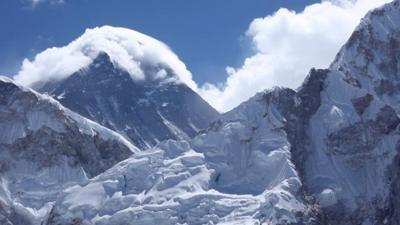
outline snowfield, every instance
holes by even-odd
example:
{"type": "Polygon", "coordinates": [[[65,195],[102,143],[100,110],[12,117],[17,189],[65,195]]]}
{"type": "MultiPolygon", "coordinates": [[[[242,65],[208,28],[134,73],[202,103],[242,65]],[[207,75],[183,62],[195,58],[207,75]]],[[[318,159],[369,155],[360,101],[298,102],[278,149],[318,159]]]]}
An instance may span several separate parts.
{"type": "MultiPolygon", "coordinates": [[[[102,126],[102,118],[112,118],[107,122],[124,124],[118,117],[94,117],[95,121],[87,119],[69,110],[50,97],[17,85],[5,78],[0,79],[0,223],[10,225],[68,225],[185,224],[189,225],[206,224],[267,224],[346,225],[350,224],[371,225],[379,224],[398,225],[400,220],[400,106],[400,0],[394,1],[367,14],[346,44],[328,69],[311,69],[303,84],[296,90],[276,88],[259,93],[231,111],[218,116],[205,105],[200,104],[205,113],[197,113],[184,101],[185,110],[174,108],[174,102],[181,100],[177,94],[187,86],[150,86],[161,88],[142,92],[142,97],[125,99],[134,100],[128,111],[123,112],[115,96],[106,96],[107,103],[95,105],[107,116],[117,112],[125,119],[133,118],[130,113],[142,111],[146,106],[146,112],[155,112],[155,117],[139,117],[140,126],[126,125],[121,128],[130,131],[130,140],[124,138],[128,135],[117,127],[116,132],[102,126]],[[153,144],[143,144],[147,148],[138,149],[130,141],[140,132],[146,134],[153,144]],[[161,140],[164,128],[174,134],[175,140],[161,140]],[[196,121],[181,116],[180,111],[188,112],[196,121]],[[207,127],[202,121],[212,121],[207,127]]],[[[90,74],[106,77],[98,83],[109,90],[115,76],[124,77],[119,69],[117,74],[90,74]]],[[[56,93],[62,103],[66,99],[72,99],[62,84],[56,93]]],[[[90,75],[81,71],[69,85],[75,86],[90,75]]],[[[86,96],[90,89],[70,92],[79,97],[86,96]]],[[[106,59],[104,68],[111,71],[117,69],[106,59]]],[[[143,88],[143,83],[131,83],[134,88],[143,88]]],[[[111,32],[99,40],[109,42],[111,32]]],[[[80,39],[67,48],[86,42],[80,39]]],[[[117,45],[125,45],[117,34],[117,45]]],[[[118,82],[117,88],[123,87],[124,82],[118,82]]],[[[92,68],[102,68],[102,64],[97,64],[92,68]]],[[[88,111],[94,115],[98,110],[88,111]]],[[[113,28],[102,28],[109,31],[113,28]]]]}
{"type": "Polygon", "coordinates": [[[83,224],[129,224],[132,220],[136,224],[242,224],[252,224],[262,221],[274,224],[282,223],[283,221],[292,222],[296,221],[295,214],[304,210],[304,205],[297,201],[290,193],[299,187],[298,181],[289,179],[285,180],[271,189],[257,195],[244,194],[240,195],[223,193],[210,188],[210,181],[213,177],[213,170],[207,168],[203,154],[193,151],[188,143],[170,140],[162,143],[153,149],[142,153],[137,154],[115,166],[106,172],[90,180],[88,184],[74,186],[65,190],[57,201],[47,224],[70,224],[74,221],[78,221],[83,224]]]}

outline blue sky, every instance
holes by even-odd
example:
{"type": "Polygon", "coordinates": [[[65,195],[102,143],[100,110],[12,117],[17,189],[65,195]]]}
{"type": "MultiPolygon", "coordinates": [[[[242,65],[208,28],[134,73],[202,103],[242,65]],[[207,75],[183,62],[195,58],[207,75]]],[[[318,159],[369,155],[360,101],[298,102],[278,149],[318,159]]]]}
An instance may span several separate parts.
{"type": "Polygon", "coordinates": [[[248,1],[240,0],[201,0],[196,1],[174,0],[120,0],[116,1],[104,0],[67,0],[62,4],[39,3],[33,6],[29,0],[0,0],[0,25],[1,29],[0,42],[0,74],[7,75],[15,74],[18,70],[22,61],[25,57],[32,58],[37,53],[49,47],[65,45],[82,34],[86,28],[104,25],[120,26],[130,28],[152,36],[168,44],[187,66],[192,73],[195,81],[200,84],[207,82],[215,83],[222,82],[226,79],[225,66],[231,66],[238,67],[251,52],[251,48],[244,35],[250,24],[255,18],[267,16],[281,7],[285,7],[297,11],[303,10],[305,6],[320,1],[310,0],[252,0],[248,1]]]}
{"type": "MultiPolygon", "coordinates": [[[[253,96],[258,92],[278,86],[296,89],[301,84],[311,68],[328,68],[335,56],[368,11],[392,0],[220,0],[78,0],[0,0],[0,75],[13,75],[17,73],[16,81],[51,78],[58,79],[64,74],[56,69],[66,70],[75,69],[69,60],[59,61],[54,65],[55,56],[47,52],[46,61],[41,58],[32,62],[33,57],[38,53],[50,47],[64,46],[82,35],[86,28],[108,25],[129,28],[151,36],[169,45],[193,74],[193,80],[185,68],[189,78],[183,81],[220,112],[226,112],[253,96]],[[21,62],[26,56],[29,60],[21,68],[21,62]],[[51,65],[53,70],[46,69],[51,65]]],[[[81,65],[85,60],[80,59],[77,65],[81,65]]]]}

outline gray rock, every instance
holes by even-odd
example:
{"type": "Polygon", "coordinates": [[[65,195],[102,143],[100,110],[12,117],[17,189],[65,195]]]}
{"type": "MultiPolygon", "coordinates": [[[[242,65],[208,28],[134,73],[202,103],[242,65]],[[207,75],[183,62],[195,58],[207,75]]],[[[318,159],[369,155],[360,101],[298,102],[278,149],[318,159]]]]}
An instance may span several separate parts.
{"type": "MultiPolygon", "coordinates": [[[[218,112],[214,109],[192,90],[183,83],[160,81],[148,79],[141,81],[133,80],[130,74],[114,66],[107,54],[103,53],[98,56],[88,68],[79,71],[62,81],[55,83],[50,83],[40,88],[40,92],[47,92],[67,107],[83,116],[120,133],[131,140],[134,144],[143,149],[151,147],[163,140],[169,139],[182,140],[187,140],[195,136],[200,130],[204,128],[218,116],[218,112]]],[[[168,72],[167,77],[176,77],[173,71],[160,65],[156,68],[152,65],[141,65],[147,77],[153,77],[161,68],[168,72]]]]}

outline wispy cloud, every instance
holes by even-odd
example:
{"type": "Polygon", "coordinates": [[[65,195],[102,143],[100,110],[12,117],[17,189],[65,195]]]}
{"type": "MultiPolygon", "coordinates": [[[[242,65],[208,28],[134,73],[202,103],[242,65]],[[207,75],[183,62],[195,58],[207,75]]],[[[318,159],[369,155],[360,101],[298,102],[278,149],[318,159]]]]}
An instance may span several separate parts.
{"type": "Polygon", "coordinates": [[[37,5],[47,3],[47,4],[56,5],[65,3],[65,0],[28,0],[28,2],[33,6],[31,7],[36,7],[37,5]]]}

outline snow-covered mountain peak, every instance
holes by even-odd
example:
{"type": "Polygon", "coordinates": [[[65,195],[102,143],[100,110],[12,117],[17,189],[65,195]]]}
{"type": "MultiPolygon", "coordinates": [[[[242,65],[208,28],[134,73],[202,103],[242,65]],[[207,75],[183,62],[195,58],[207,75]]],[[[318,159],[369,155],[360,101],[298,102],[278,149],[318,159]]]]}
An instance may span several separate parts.
{"type": "Polygon", "coordinates": [[[5,82],[12,82],[12,79],[8,78],[10,77],[0,75],[0,81],[5,82]]]}
{"type": "Polygon", "coordinates": [[[101,173],[139,150],[122,136],[65,108],[51,97],[37,93],[29,88],[25,88],[14,83],[11,79],[0,77],[0,206],[0,224],[40,224],[59,191],[73,184],[82,182],[101,173]]]}
{"type": "MultiPolygon", "coordinates": [[[[2,129],[22,135],[16,140],[0,139],[0,149],[6,153],[3,161],[13,163],[17,169],[0,164],[0,171],[5,170],[5,181],[0,179],[0,223],[2,214],[15,225],[15,214],[2,212],[9,208],[21,214],[13,202],[20,203],[29,208],[51,210],[36,216],[38,221],[48,225],[95,224],[269,224],[346,225],[399,224],[400,218],[400,116],[400,28],[400,0],[396,0],[369,13],[328,69],[312,69],[299,90],[276,88],[262,92],[223,115],[219,115],[186,85],[168,82],[137,82],[126,69],[115,63],[112,53],[102,50],[84,67],[63,80],[47,84],[38,90],[49,93],[67,107],[116,131],[144,150],[130,156],[129,147],[121,136],[107,130],[111,140],[83,131],[98,130],[93,124],[84,129],[79,116],[71,112],[49,113],[39,104],[25,104],[36,101],[29,98],[12,98],[9,85],[2,85],[0,77],[0,135],[2,129]],[[38,195],[34,187],[27,196],[19,192],[37,171],[23,171],[26,158],[41,165],[43,157],[53,157],[53,151],[57,162],[65,162],[68,169],[64,171],[62,166],[45,164],[44,172],[56,170],[54,177],[73,177],[46,190],[60,191],[64,184],[71,188],[63,188],[62,194],[38,195]],[[48,117],[39,117],[37,111],[46,113],[48,117]],[[7,198],[6,191],[12,191],[12,198],[7,198]],[[109,154],[116,146],[119,153],[109,154]],[[21,105],[29,109],[28,113],[20,109],[21,105]],[[36,129],[39,120],[42,129],[36,129]],[[42,205],[54,201],[54,205],[42,205]]],[[[141,61],[140,68],[144,74],[157,77],[158,70],[164,69],[167,75],[159,74],[162,78],[174,77],[175,70],[162,64],[146,64],[141,61]]],[[[48,187],[49,183],[44,182],[37,187],[48,187]]]]}
{"type": "Polygon", "coordinates": [[[169,139],[186,140],[194,136],[219,114],[195,92],[196,88],[190,73],[174,53],[164,44],[150,37],[128,29],[105,26],[99,28],[89,29],[80,37],[63,48],[51,48],[37,55],[33,61],[25,60],[21,71],[14,78],[18,83],[27,85],[42,93],[48,93],[66,107],[93,121],[116,131],[129,139],[137,146],[143,149],[151,147],[163,140],[169,139]]]}
{"type": "Polygon", "coordinates": [[[106,53],[110,58],[112,63],[117,67],[129,73],[133,80],[140,80],[163,79],[167,74],[166,70],[170,70],[175,75],[173,80],[176,82],[183,82],[194,90],[196,86],[191,78],[191,74],[186,68],[185,64],[171,51],[167,45],[153,38],[133,30],[118,27],[104,26],[86,30],[83,35],[67,45],[63,47],[56,47],[50,48],[40,53],[32,60],[24,60],[22,68],[14,78],[19,83],[29,86],[41,87],[44,83],[63,80],[74,73],[91,65],[100,54],[106,53]],[[146,73],[147,68],[160,69],[154,73],[146,73]]]}
{"type": "Polygon", "coordinates": [[[43,93],[48,93],[66,107],[89,119],[118,132],[128,138],[137,146],[143,149],[151,147],[163,140],[169,139],[186,140],[196,135],[198,131],[206,127],[219,113],[214,109],[186,84],[174,82],[176,75],[172,68],[150,65],[140,65],[143,71],[149,79],[137,81],[132,79],[128,72],[113,64],[111,56],[104,52],[100,52],[91,64],[60,81],[54,81],[48,82],[37,90],[43,93]]]}
{"type": "Polygon", "coordinates": [[[361,23],[353,33],[349,40],[340,51],[331,66],[331,69],[341,71],[344,75],[344,80],[354,86],[368,90],[395,108],[399,112],[400,94],[400,62],[400,5],[400,1],[396,0],[368,13],[361,23]]]}

